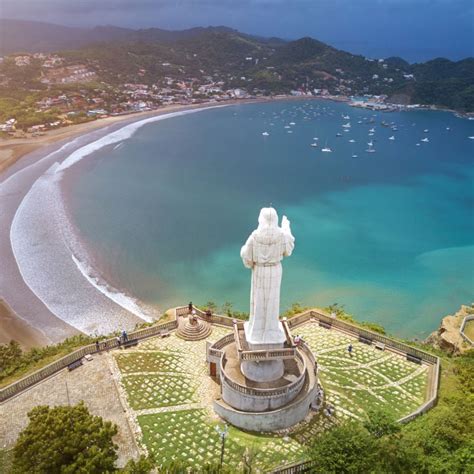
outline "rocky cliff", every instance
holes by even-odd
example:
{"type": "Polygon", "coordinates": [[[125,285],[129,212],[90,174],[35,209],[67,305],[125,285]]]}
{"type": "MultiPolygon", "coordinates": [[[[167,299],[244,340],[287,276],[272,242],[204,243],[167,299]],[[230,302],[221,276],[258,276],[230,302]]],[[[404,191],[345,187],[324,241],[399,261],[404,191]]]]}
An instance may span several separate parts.
{"type": "Polygon", "coordinates": [[[437,348],[452,354],[457,354],[462,353],[471,348],[471,347],[463,338],[460,333],[460,328],[465,316],[474,314],[474,303],[470,306],[462,305],[459,311],[452,315],[445,316],[442,320],[440,327],[427,338],[425,342],[430,344],[437,348]]]}

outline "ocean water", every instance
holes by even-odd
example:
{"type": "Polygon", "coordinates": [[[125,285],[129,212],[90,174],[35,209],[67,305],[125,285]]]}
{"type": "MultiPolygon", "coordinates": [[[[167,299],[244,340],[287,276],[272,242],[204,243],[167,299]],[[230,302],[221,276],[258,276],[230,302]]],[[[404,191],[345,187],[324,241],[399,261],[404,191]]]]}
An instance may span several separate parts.
{"type": "Polygon", "coordinates": [[[379,322],[393,333],[408,337],[424,336],[435,328],[442,316],[473,300],[474,276],[474,217],[473,213],[474,143],[474,123],[445,112],[422,111],[379,113],[352,108],[345,104],[316,100],[227,106],[146,124],[127,140],[105,146],[68,170],[64,181],[68,207],[81,238],[89,250],[95,270],[112,285],[146,303],[164,309],[189,302],[231,302],[236,310],[248,311],[250,273],[241,263],[239,252],[249,233],[256,227],[259,208],[273,204],[280,216],[288,215],[296,241],[294,255],[284,261],[281,310],[298,301],[304,305],[324,306],[337,302],[359,319],[379,322]],[[396,124],[398,131],[381,125],[382,121],[396,124]],[[366,153],[371,139],[376,153],[366,153]],[[320,152],[323,146],[331,147],[332,153],[320,152]],[[341,127],[348,122],[352,125],[348,133],[341,127]],[[316,137],[319,147],[310,147],[316,137]]]}

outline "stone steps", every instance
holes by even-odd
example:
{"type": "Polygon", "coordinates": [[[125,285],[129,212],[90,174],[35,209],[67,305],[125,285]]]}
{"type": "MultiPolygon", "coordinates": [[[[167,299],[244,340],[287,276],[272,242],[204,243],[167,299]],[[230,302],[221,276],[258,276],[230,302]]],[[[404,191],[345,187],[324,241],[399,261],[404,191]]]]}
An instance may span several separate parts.
{"type": "Polygon", "coordinates": [[[197,320],[196,324],[191,324],[188,320],[180,324],[177,330],[177,336],[185,340],[192,341],[196,341],[204,339],[208,337],[212,331],[212,327],[209,323],[199,320],[197,320]]]}

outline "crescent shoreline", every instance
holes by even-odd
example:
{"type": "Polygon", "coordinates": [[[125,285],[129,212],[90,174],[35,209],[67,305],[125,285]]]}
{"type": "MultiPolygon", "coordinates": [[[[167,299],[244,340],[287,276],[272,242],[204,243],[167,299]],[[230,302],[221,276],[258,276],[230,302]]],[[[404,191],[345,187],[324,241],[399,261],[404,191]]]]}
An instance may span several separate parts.
{"type": "MultiPolygon", "coordinates": [[[[71,127],[33,141],[20,143],[10,140],[0,141],[0,152],[10,149],[8,162],[9,166],[0,175],[0,260],[2,264],[0,275],[0,299],[4,301],[0,308],[0,343],[6,343],[13,339],[17,341],[25,348],[55,343],[81,332],[55,315],[31,289],[24,280],[14,254],[10,237],[11,228],[18,209],[26,196],[40,177],[56,162],[62,163],[77,150],[131,124],[176,112],[191,111],[195,109],[203,110],[218,106],[240,104],[244,101],[203,104],[193,106],[172,106],[157,110],[128,116],[116,117],[71,127]]],[[[0,173],[5,163],[3,160],[0,164],[0,173]]],[[[258,102],[254,100],[245,102],[258,102]]]]}

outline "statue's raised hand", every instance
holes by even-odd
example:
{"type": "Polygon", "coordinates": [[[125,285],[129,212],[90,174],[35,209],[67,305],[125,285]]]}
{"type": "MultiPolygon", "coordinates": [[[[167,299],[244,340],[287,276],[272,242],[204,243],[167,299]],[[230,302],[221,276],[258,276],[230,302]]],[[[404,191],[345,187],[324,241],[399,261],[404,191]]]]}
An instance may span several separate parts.
{"type": "Polygon", "coordinates": [[[284,230],[290,230],[290,222],[286,216],[284,215],[282,218],[281,228],[284,230]]]}

